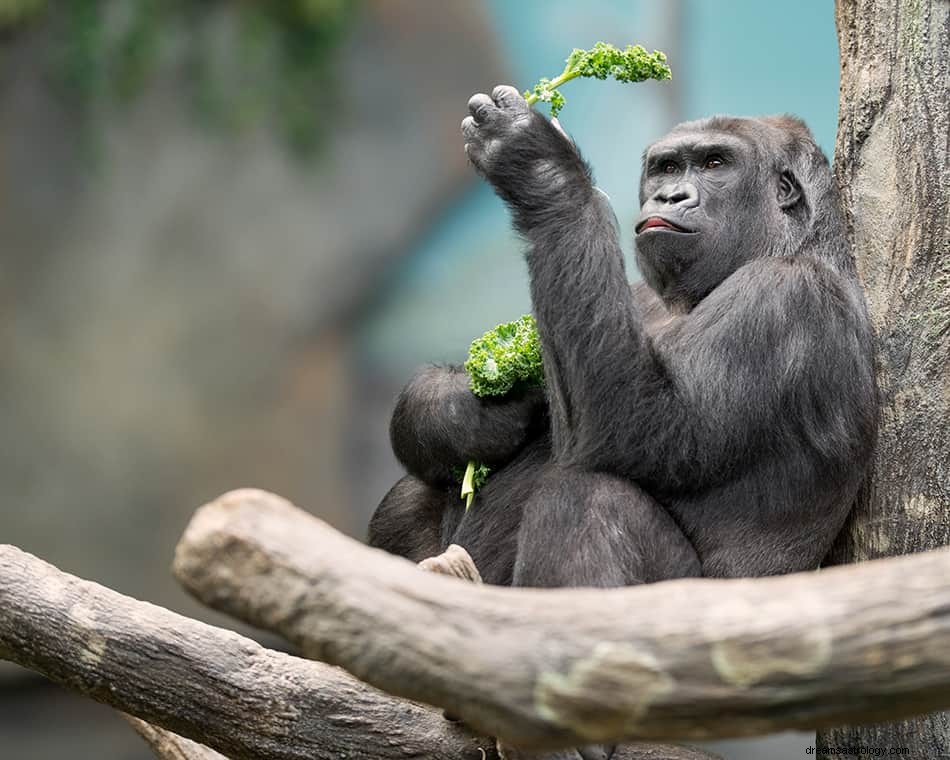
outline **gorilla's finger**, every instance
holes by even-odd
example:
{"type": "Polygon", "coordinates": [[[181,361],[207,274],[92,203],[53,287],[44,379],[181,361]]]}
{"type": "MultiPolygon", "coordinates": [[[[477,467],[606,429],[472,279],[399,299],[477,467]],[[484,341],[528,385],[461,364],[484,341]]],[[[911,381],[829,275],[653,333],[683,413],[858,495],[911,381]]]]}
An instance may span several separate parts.
{"type": "Polygon", "coordinates": [[[471,115],[477,124],[484,124],[490,119],[496,109],[495,105],[491,98],[487,95],[482,93],[477,93],[471,97],[468,103],[468,108],[471,115]]]}
{"type": "Polygon", "coordinates": [[[484,151],[480,145],[472,143],[466,143],[464,146],[464,151],[469,162],[478,174],[484,176],[485,172],[485,165],[486,159],[484,151]]]}
{"type": "Polygon", "coordinates": [[[473,143],[466,142],[464,145],[464,152],[471,163],[478,168],[481,156],[479,148],[473,143]]]}
{"type": "Polygon", "coordinates": [[[499,85],[494,88],[492,92],[492,99],[498,107],[509,109],[516,108],[525,111],[528,107],[524,98],[521,94],[515,87],[508,85],[499,85]]]}
{"type": "Polygon", "coordinates": [[[463,136],[467,139],[475,139],[478,135],[478,125],[472,116],[467,116],[462,121],[460,126],[463,136]]]}

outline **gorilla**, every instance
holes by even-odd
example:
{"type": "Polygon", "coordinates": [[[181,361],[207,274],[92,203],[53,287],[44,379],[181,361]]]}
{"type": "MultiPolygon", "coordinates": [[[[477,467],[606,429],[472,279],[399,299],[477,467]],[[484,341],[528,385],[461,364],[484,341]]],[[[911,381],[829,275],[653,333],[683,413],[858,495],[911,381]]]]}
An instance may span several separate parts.
{"type": "Polygon", "coordinates": [[[516,231],[526,240],[532,302],[543,350],[546,387],[488,400],[473,396],[461,367],[432,366],[422,370],[399,396],[390,427],[393,451],[409,473],[383,499],[370,522],[369,544],[416,561],[438,554],[453,542],[466,548],[488,583],[522,586],[620,586],[688,576],[747,577],[817,568],[843,523],[863,478],[876,436],[877,402],[871,332],[861,287],[853,265],[836,187],[826,159],[803,122],[791,116],[752,118],[718,116],[679,125],[643,153],[635,255],[644,282],[628,284],[613,213],[577,149],[557,125],[529,107],[512,86],[472,96],[462,128],[468,159],[509,207],[516,231]],[[466,512],[453,471],[472,459],[490,464],[493,472],[466,512]]]}

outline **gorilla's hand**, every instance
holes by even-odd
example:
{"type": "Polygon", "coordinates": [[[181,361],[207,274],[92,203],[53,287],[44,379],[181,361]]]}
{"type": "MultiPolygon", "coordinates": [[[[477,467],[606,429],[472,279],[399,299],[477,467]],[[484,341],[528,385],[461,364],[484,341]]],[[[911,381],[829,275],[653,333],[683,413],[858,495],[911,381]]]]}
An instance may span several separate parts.
{"type": "Polygon", "coordinates": [[[550,208],[552,203],[575,195],[579,190],[585,195],[589,194],[591,186],[589,171],[574,145],[560,127],[529,107],[520,93],[514,87],[502,85],[495,88],[490,96],[480,93],[473,96],[468,103],[470,115],[463,120],[461,126],[465,141],[465,151],[477,171],[489,181],[498,193],[516,212],[516,225],[530,220],[517,218],[550,208]]]}
{"type": "Polygon", "coordinates": [[[433,486],[457,483],[453,470],[472,459],[495,468],[509,461],[546,426],[546,403],[543,390],[537,389],[509,393],[505,396],[481,399],[470,391],[468,376],[461,367],[430,366],[420,371],[409,383],[400,395],[391,421],[390,436],[394,453],[410,473],[433,486]]]}
{"type": "Polygon", "coordinates": [[[540,131],[542,127],[537,113],[532,111],[520,93],[513,86],[499,85],[493,91],[491,97],[483,93],[473,94],[468,103],[469,115],[462,122],[461,127],[465,140],[465,151],[477,170],[490,180],[496,164],[510,159],[509,153],[527,133],[540,131]]]}

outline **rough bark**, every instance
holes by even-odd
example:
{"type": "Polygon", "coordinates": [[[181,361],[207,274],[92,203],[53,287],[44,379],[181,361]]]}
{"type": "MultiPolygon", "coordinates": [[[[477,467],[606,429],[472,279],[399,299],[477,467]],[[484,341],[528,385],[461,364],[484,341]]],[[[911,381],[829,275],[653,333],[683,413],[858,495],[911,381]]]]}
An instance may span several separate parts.
{"type": "MultiPolygon", "coordinates": [[[[871,476],[828,562],[835,564],[923,551],[950,543],[950,197],[950,112],[947,105],[950,52],[950,4],[945,0],[837,0],[836,12],[841,64],[841,83],[835,167],[853,236],[856,262],[867,289],[870,312],[876,330],[882,406],[880,438],[871,476]]],[[[819,734],[819,745],[908,747],[911,757],[950,756],[950,713],[938,713],[923,718],[861,728],[840,728],[819,734]]]]}
{"type": "Polygon", "coordinates": [[[34,670],[63,685],[162,728],[214,748],[233,760],[338,760],[342,758],[429,758],[445,760],[497,760],[493,742],[445,720],[437,710],[390,697],[362,684],[339,669],[269,650],[232,632],[206,625],[69,575],[13,547],[0,545],[0,657],[34,670]]]}
{"type": "Polygon", "coordinates": [[[281,633],[309,656],[342,666],[361,679],[392,693],[444,707],[477,729],[523,747],[554,748],[627,739],[660,740],[738,736],[911,715],[950,705],[950,550],[792,576],[749,580],[688,580],[611,590],[570,589],[554,590],[513,589],[471,584],[419,571],[413,564],[360,545],[274,495],[248,490],[229,493],[198,511],[176,550],[176,576],[202,601],[248,622],[281,633]]]}
{"type": "MultiPolygon", "coordinates": [[[[498,760],[493,738],[474,736],[468,728],[445,720],[439,711],[382,694],[336,668],[268,650],[232,632],[212,627],[71,576],[16,548],[0,545],[0,657],[34,670],[63,685],[123,711],[159,757],[171,760],[211,760],[224,754],[233,760],[313,760],[346,758],[452,760],[498,760]]],[[[719,760],[717,755],[685,746],[630,744],[618,749],[613,760],[719,760]]],[[[266,578],[261,578],[261,606],[282,603],[267,591],[266,578]]],[[[453,567],[465,563],[461,554],[450,552],[453,567]]]]}

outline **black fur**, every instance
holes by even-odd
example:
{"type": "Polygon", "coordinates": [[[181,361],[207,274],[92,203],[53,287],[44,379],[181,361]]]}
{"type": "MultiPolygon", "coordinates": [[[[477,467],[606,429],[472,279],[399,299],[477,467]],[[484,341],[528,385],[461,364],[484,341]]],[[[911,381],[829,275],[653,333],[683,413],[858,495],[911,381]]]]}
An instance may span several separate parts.
{"type": "Polygon", "coordinates": [[[574,145],[547,119],[530,109],[513,88],[499,87],[490,96],[475,95],[462,127],[470,160],[510,207],[516,229],[527,239],[532,299],[544,350],[546,397],[528,394],[487,402],[473,397],[459,368],[427,368],[401,394],[391,427],[394,452],[410,473],[383,499],[370,524],[370,544],[418,560],[455,542],[468,549],[487,582],[531,586],[613,586],[695,575],[727,577],[768,575],[817,567],[842,524],[864,474],[875,441],[877,404],[870,329],[862,292],[852,263],[834,182],[825,158],[802,122],[791,117],[748,119],[717,117],[681,125],[644,152],[636,256],[646,283],[628,285],[612,214],[574,145]],[[471,458],[492,463],[495,469],[467,514],[449,472],[471,458]],[[658,216],[674,228],[639,229],[658,216]]]}

